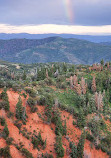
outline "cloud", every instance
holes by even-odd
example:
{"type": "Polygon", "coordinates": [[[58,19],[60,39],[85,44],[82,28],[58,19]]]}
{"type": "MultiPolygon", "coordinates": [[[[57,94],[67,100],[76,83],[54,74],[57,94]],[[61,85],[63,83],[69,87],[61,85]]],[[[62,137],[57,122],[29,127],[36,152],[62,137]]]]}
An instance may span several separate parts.
{"type": "Polygon", "coordinates": [[[94,25],[92,26],[99,25],[111,25],[111,16],[110,18],[111,12],[111,0],[69,0],[71,8],[68,8],[69,6],[64,2],[68,0],[1,0],[0,1],[0,23],[2,23],[14,25],[20,25],[35,24],[33,25],[42,24],[50,24],[71,25],[94,25]],[[67,14],[71,16],[69,12],[72,7],[71,15],[73,13],[72,18],[73,17],[72,21],[69,20],[71,19],[67,14]]]}
{"type": "Polygon", "coordinates": [[[111,25],[99,26],[87,26],[71,25],[58,25],[52,24],[36,25],[26,25],[16,26],[12,25],[0,24],[0,33],[25,33],[36,34],[53,33],[60,34],[64,33],[69,34],[79,34],[96,35],[111,35],[111,25]]]}

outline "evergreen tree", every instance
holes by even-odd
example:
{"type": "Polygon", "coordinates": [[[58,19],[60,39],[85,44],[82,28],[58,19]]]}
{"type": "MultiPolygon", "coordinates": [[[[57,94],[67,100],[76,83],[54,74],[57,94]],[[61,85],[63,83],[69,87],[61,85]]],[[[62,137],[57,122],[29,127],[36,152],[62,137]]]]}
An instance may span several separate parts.
{"type": "Polygon", "coordinates": [[[64,157],[64,149],[62,145],[62,137],[61,136],[57,136],[56,139],[55,150],[57,154],[58,157],[64,157]]]}
{"type": "Polygon", "coordinates": [[[9,111],[10,107],[7,93],[7,89],[5,87],[1,94],[1,98],[4,102],[4,107],[3,108],[7,111],[9,111]]]}
{"type": "Polygon", "coordinates": [[[22,116],[23,112],[22,109],[23,111],[22,105],[22,101],[19,95],[19,99],[18,102],[16,106],[16,118],[20,120],[22,120],[22,116]]]}
{"type": "Polygon", "coordinates": [[[26,80],[26,72],[24,71],[22,78],[24,80],[26,80]]]}
{"type": "Polygon", "coordinates": [[[70,146],[71,150],[70,157],[73,158],[77,158],[77,148],[75,144],[71,142],[70,141],[70,146]]]}
{"type": "Polygon", "coordinates": [[[65,123],[63,127],[63,135],[66,135],[67,134],[67,130],[66,121],[65,119],[65,123]]]}
{"type": "Polygon", "coordinates": [[[104,65],[104,61],[103,58],[100,62],[103,67],[104,65]]]}
{"type": "Polygon", "coordinates": [[[9,131],[7,125],[7,123],[5,123],[5,128],[4,126],[3,132],[5,135],[5,137],[8,137],[9,135],[9,131]]]}
{"type": "Polygon", "coordinates": [[[81,128],[85,127],[86,123],[86,120],[82,109],[80,109],[77,120],[77,125],[80,129],[81,128]]]}
{"type": "Polygon", "coordinates": [[[67,71],[67,67],[66,63],[63,63],[63,71],[66,72],[67,71]]]}
{"type": "Polygon", "coordinates": [[[84,154],[82,153],[84,153],[84,149],[85,137],[85,131],[83,131],[83,133],[81,135],[79,142],[77,146],[77,157],[79,158],[83,158],[84,154]]]}

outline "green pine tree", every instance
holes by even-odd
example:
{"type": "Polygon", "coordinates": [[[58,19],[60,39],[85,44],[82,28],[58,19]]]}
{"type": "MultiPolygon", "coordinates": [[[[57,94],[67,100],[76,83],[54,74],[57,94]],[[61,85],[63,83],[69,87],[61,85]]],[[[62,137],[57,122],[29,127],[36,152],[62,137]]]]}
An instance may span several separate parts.
{"type": "Polygon", "coordinates": [[[65,123],[63,127],[63,135],[66,135],[67,134],[67,130],[66,121],[65,119],[65,123]]]}
{"type": "Polygon", "coordinates": [[[17,104],[16,105],[16,118],[20,120],[22,120],[22,115],[23,113],[22,109],[23,111],[22,103],[22,101],[19,95],[19,99],[17,104]]]}
{"type": "Polygon", "coordinates": [[[77,158],[77,149],[76,145],[72,142],[70,142],[70,146],[71,150],[70,157],[73,158],[77,158]]]}
{"type": "Polygon", "coordinates": [[[81,135],[79,142],[77,146],[77,157],[79,158],[83,158],[84,154],[84,147],[85,139],[86,135],[85,137],[85,131],[83,131],[83,133],[81,135]]]}
{"type": "Polygon", "coordinates": [[[4,126],[3,132],[5,135],[5,137],[8,137],[9,135],[9,131],[7,125],[7,123],[5,123],[5,128],[4,126]]]}
{"type": "Polygon", "coordinates": [[[81,108],[80,111],[78,115],[77,122],[77,126],[80,128],[84,128],[86,124],[86,121],[83,110],[81,108]]]}
{"type": "Polygon", "coordinates": [[[1,98],[4,102],[4,107],[3,108],[7,111],[9,111],[10,107],[7,93],[7,89],[5,87],[1,94],[1,98]]]}

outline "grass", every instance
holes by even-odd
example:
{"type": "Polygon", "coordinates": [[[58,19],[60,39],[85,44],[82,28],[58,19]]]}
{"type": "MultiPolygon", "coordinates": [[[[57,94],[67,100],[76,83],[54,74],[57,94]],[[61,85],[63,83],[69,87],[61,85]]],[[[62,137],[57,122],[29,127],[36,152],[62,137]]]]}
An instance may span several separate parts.
{"type": "Polygon", "coordinates": [[[56,92],[55,91],[57,98],[58,96],[58,98],[60,102],[60,103],[64,104],[68,106],[74,106],[72,107],[76,106],[75,103],[74,99],[75,93],[73,90],[67,89],[69,90],[62,92],[64,93],[56,92]]]}

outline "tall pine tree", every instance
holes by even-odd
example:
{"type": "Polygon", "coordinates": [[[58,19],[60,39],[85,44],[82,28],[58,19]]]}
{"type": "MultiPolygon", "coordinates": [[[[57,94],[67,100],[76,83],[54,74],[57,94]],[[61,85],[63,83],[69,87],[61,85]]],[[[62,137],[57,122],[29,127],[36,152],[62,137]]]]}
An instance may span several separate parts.
{"type": "Polygon", "coordinates": [[[23,109],[22,105],[22,101],[19,95],[18,103],[16,105],[16,118],[20,120],[22,120],[23,111],[22,111],[23,109]]]}
{"type": "Polygon", "coordinates": [[[79,158],[83,158],[84,154],[84,147],[85,139],[86,135],[85,137],[85,131],[83,131],[83,133],[81,135],[79,142],[77,146],[77,157],[79,158]]]}

